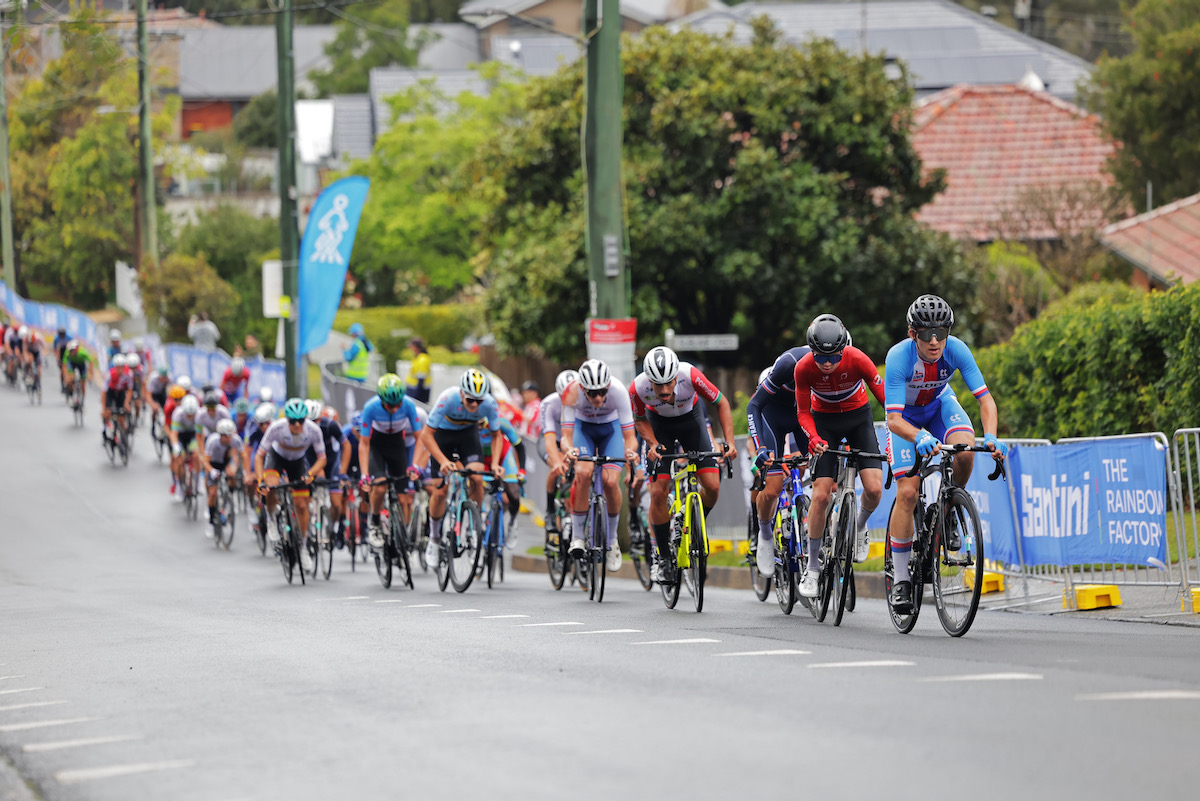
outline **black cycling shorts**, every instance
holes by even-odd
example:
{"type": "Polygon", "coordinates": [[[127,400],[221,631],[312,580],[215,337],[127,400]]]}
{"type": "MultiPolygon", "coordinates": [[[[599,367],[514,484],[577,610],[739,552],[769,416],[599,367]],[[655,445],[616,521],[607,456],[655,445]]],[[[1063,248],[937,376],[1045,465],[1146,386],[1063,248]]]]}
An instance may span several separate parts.
{"type": "Polygon", "coordinates": [[[167,392],[165,389],[160,392],[154,392],[150,394],[150,397],[153,402],[159,406],[165,406],[167,399],[167,392]]]}
{"type": "MultiPolygon", "coordinates": [[[[304,457],[294,460],[290,460],[283,457],[274,450],[269,450],[264,459],[264,474],[273,472],[281,476],[286,476],[287,482],[297,482],[303,480],[308,468],[304,457]]],[[[306,496],[310,493],[308,489],[295,489],[292,493],[296,496],[306,496]]]]}
{"type": "Polygon", "coordinates": [[[106,388],[105,393],[105,408],[118,409],[123,408],[125,397],[125,391],[110,388],[106,388]]]}
{"type": "MultiPolygon", "coordinates": [[[[670,452],[698,451],[713,451],[713,445],[709,435],[705,416],[701,410],[701,403],[697,405],[689,414],[677,417],[662,417],[650,411],[646,414],[657,441],[670,452]],[[678,451],[675,445],[678,441],[678,451]]],[[[698,472],[713,471],[717,470],[715,457],[706,457],[697,463],[698,472]]],[[[657,460],[656,476],[669,476],[671,466],[669,461],[657,460]]]]}
{"type": "Polygon", "coordinates": [[[483,449],[478,430],[475,426],[463,429],[433,429],[435,441],[448,460],[453,460],[454,454],[458,454],[460,460],[464,465],[474,462],[483,463],[483,449]]]}
{"type": "MultiPolygon", "coordinates": [[[[799,423],[794,405],[781,403],[772,403],[761,406],[758,414],[749,415],[750,430],[751,436],[757,438],[758,446],[774,452],[776,459],[781,458],[786,451],[788,433],[794,436],[799,452],[807,454],[809,445],[808,438],[799,423]]],[[[782,465],[776,465],[767,471],[767,475],[776,475],[784,473],[782,465]]]]}
{"type": "MultiPolygon", "coordinates": [[[[831,448],[838,448],[843,440],[852,448],[870,452],[880,452],[879,444],[875,432],[870,404],[851,411],[836,413],[812,412],[819,436],[827,442],[831,448]]],[[[815,469],[814,477],[836,478],[838,458],[831,454],[825,454],[819,460],[815,469]]],[[[883,463],[878,459],[859,459],[857,466],[860,471],[866,469],[881,469],[883,463]]]]}

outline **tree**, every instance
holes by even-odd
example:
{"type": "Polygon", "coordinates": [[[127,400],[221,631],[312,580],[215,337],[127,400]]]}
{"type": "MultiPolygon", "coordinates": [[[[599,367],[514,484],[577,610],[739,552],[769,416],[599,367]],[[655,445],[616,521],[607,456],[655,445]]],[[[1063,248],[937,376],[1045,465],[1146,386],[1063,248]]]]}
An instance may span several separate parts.
{"type": "Polygon", "coordinates": [[[234,134],[237,141],[246,147],[275,149],[277,140],[277,118],[276,114],[278,102],[277,92],[273,89],[252,98],[250,102],[235,115],[233,123],[234,134]]]}
{"type": "Polygon", "coordinates": [[[1024,245],[1016,243],[996,242],[975,252],[980,264],[978,272],[978,295],[970,318],[976,345],[989,345],[1008,340],[1018,327],[1036,318],[1061,292],[1050,274],[1024,245]]]}
{"type": "Polygon", "coordinates": [[[222,330],[223,337],[230,338],[230,332],[226,330],[235,315],[240,296],[202,257],[173,253],[164,258],[157,266],[148,268],[139,274],[139,281],[145,308],[148,314],[159,314],[164,325],[163,338],[168,341],[185,340],[189,316],[204,311],[222,330]]]}
{"type": "MultiPolygon", "coordinates": [[[[878,359],[903,334],[905,310],[915,295],[932,290],[959,304],[971,298],[971,281],[960,245],[915,223],[913,213],[944,187],[941,172],[926,179],[909,137],[912,97],[907,81],[887,78],[883,56],[851,57],[827,41],[812,41],[802,50],[780,43],[778,32],[760,19],[753,42],[740,46],[731,37],[653,28],[622,42],[624,79],[624,178],[631,257],[632,309],[643,345],[659,342],[666,327],[682,333],[734,331],[743,343],[739,353],[707,354],[709,362],[762,366],[800,339],[815,314],[832,311],[842,316],[859,344],[878,359]]],[[[477,194],[488,202],[477,265],[486,286],[489,319],[502,345],[511,351],[533,346],[564,361],[580,356],[588,296],[584,256],[583,183],[579,137],[583,90],[580,64],[531,83],[525,119],[492,133],[476,160],[477,194]]]]}
{"type": "Polygon", "coordinates": [[[1111,170],[1120,188],[1143,209],[1147,181],[1153,182],[1155,203],[1162,204],[1193,194],[1200,188],[1200,82],[1195,80],[1200,64],[1200,0],[1143,0],[1127,14],[1128,28],[1135,42],[1135,50],[1125,58],[1101,58],[1084,95],[1090,107],[1102,115],[1107,132],[1120,144],[1111,159],[1111,170]]]}
{"type": "Polygon", "coordinates": [[[418,47],[410,47],[408,39],[408,0],[382,0],[378,4],[357,6],[352,9],[353,13],[337,12],[339,19],[335,26],[338,30],[334,40],[325,45],[324,51],[330,60],[329,69],[310,71],[309,76],[321,97],[327,97],[338,94],[359,94],[368,92],[368,80],[370,69],[377,67],[416,65],[418,47]]]}
{"type": "Polygon", "coordinates": [[[477,149],[499,129],[518,120],[523,106],[524,86],[506,77],[497,63],[482,68],[492,88],[486,99],[467,93],[448,99],[430,84],[419,85],[389,100],[397,122],[379,137],[371,158],[352,167],[351,172],[369,177],[373,184],[357,233],[351,270],[363,289],[367,303],[424,303],[444,301],[474,281],[471,260],[485,203],[471,193],[472,178],[464,171],[477,149]]]}

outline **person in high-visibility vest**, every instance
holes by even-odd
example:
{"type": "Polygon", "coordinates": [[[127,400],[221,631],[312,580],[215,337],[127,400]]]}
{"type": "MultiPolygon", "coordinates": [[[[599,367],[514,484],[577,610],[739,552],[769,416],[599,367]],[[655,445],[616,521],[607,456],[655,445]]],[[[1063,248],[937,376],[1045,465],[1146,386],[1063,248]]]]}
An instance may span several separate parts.
{"type": "Polygon", "coordinates": [[[407,394],[415,400],[424,403],[428,403],[430,398],[432,381],[431,371],[432,371],[431,359],[421,338],[415,336],[410,342],[410,347],[413,351],[414,355],[407,377],[407,394]]]}
{"type": "Polygon", "coordinates": [[[356,339],[343,353],[345,363],[344,372],[344,378],[360,382],[365,382],[368,376],[370,355],[374,350],[374,346],[366,336],[363,327],[360,323],[356,322],[350,326],[348,333],[356,339]]]}

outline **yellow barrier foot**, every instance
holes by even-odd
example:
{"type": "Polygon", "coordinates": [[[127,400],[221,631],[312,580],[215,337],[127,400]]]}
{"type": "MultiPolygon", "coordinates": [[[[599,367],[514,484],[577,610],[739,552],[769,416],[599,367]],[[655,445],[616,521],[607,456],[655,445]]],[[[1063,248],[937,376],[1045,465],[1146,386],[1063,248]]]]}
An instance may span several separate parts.
{"type": "Polygon", "coordinates": [[[734,542],[730,540],[723,540],[709,539],[709,553],[730,552],[734,551],[734,542]]]}
{"type": "Polygon", "coordinates": [[[1189,594],[1184,596],[1181,601],[1181,611],[1186,612],[1200,613],[1200,588],[1191,588],[1189,594]]]}
{"type": "Polygon", "coordinates": [[[868,559],[881,558],[884,556],[885,548],[885,543],[872,541],[869,546],[868,559]]]}
{"type": "Polygon", "coordinates": [[[735,552],[739,555],[745,555],[749,553],[749,548],[750,542],[746,539],[736,541],[735,548],[735,552]]]}
{"type": "MultiPolygon", "coordinates": [[[[983,571],[982,576],[980,594],[986,594],[1000,592],[1004,592],[1005,588],[1005,583],[1003,574],[989,571],[983,571]]],[[[967,568],[964,572],[964,584],[969,587],[974,587],[975,571],[967,568]]]]}
{"type": "MultiPolygon", "coordinates": [[[[1120,591],[1116,585],[1076,585],[1074,588],[1075,608],[1079,610],[1087,610],[1119,606],[1121,605],[1120,591]]],[[[1067,590],[1064,590],[1063,605],[1065,609],[1071,608],[1067,590]]]]}

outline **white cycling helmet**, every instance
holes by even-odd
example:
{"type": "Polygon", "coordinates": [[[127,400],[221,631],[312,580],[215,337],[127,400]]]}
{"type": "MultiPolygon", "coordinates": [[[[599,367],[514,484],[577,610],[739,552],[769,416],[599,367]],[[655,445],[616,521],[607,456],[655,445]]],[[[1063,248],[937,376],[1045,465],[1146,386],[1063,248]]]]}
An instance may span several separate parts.
{"type": "Polygon", "coordinates": [[[646,375],[652,383],[661,385],[669,383],[677,376],[679,368],[679,359],[673,350],[664,346],[658,346],[649,351],[643,360],[643,368],[646,375]]]}
{"type": "Polygon", "coordinates": [[[307,410],[307,419],[316,422],[320,417],[323,406],[321,402],[313,399],[306,399],[305,403],[307,410]]]}
{"type": "Polygon", "coordinates": [[[216,426],[216,431],[219,435],[228,436],[234,436],[237,432],[237,427],[233,420],[229,419],[220,419],[216,426]]]}
{"type": "Polygon", "coordinates": [[[567,369],[559,373],[555,382],[555,390],[560,396],[571,383],[578,379],[578,373],[574,370],[567,369]]]}
{"type": "Polygon", "coordinates": [[[235,376],[241,374],[245,369],[245,360],[239,357],[235,357],[231,362],[230,367],[232,372],[235,376]]]}
{"type": "Polygon", "coordinates": [[[261,386],[259,392],[259,402],[266,403],[272,402],[273,398],[273,394],[272,389],[268,386],[261,386]]]}
{"type": "Polygon", "coordinates": [[[26,325],[21,325],[18,330],[18,336],[23,339],[29,337],[29,329],[26,325]]]}
{"type": "Polygon", "coordinates": [[[193,386],[190,377],[185,375],[178,377],[175,383],[186,391],[190,391],[193,386]]]}
{"type": "Polygon", "coordinates": [[[199,400],[193,395],[188,394],[180,403],[179,409],[184,415],[193,416],[199,413],[200,409],[199,400]]]}
{"type": "Polygon", "coordinates": [[[254,415],[254,419],[256,423],[267,423],[271,422],[277,417],[278,411],[275,405],[269,402],[265,402],[258,405],[255,410],[254,415]]]}
{"type": "Polygon", "coordinates": [[[130,353],[125,356],[127,366],[135,370],[140,368],[140,359],[136,353],[130,353]]]}
{"type": "Polygon", "coordinates": [[[597,359],[589,359],[580,366],[578,373],[578,379],[583,389],[587,391],[591,391],[607,389],[611,383],[611,374],[609,368],[604,362],[597,359]]]}
{"type": "Polygon", "coordinates": [[[120,342],[121,338],[121,334],[119,330],[114,329],[110,331],[109,336],[110,341],[114,343],[120,342]]]}
{"type": "Polygon", "coordinates": [[[139,337],[134,340],[134,346],[138,351],[144,350],[145,346],[144,339],[139,337]]]}
{"type": "Polygon", "coordinates": [[[757,384],[760,385],[765,381],[770,374],[773,368],[773,365],[765,368],[760,372],[758,379],[757,384]]]}
{"type": "Polygon", "coordinates": [[[113,356],[110,362],[110,366],[114,368],[123,368],[127,366],[127,360],[124,354],[117,353],[113,356]]]}
{"type": "Polygon", "coordinates": [[[490,391],[490,380],[485,373],[477,368],[471,368],[462,374],[460,381],[460,390],[467,399],[484,400],[490,391]]]}

